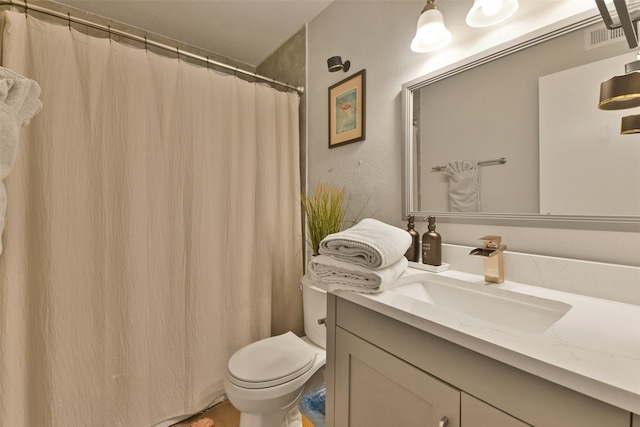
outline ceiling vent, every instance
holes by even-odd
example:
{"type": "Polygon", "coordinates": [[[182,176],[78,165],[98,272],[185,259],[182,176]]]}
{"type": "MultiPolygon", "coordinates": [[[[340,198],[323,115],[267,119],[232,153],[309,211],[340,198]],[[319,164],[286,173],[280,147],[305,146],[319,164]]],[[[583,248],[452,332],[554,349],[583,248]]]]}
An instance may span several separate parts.
{"type": "Polygon", "coordinates": [[[584,45],[585,51],[620,42],[625,40],[625,35],[624,31],[621,27],[614,29],[609,29],[603,24],[592,26],[584,30],[584,45]]]}

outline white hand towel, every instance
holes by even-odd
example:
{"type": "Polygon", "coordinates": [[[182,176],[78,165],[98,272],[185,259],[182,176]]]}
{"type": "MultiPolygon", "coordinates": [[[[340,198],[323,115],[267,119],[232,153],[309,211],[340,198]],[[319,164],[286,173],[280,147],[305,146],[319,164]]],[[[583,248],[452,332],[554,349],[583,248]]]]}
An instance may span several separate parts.
{"type": "Polygon", "coordinates": [[[19,75],[4,67],[0,67],[0,254],[2,250],[1,236],[4,228],[7,198],[3,181],[12,169],[16,156],[20,127],[27,125],[33,116],[39,112],[42,107],[42,103],[39,99],[41,88],[35,81],[19,75]]]}
{"type": "Polygon", "coordinates": [[[320,242],[319,253],[325,255],[331,255],[341,260],[375,269],[388,267],[402,258],[411,244],[411,236],[404,230],[371,218],[366,218],[347,230],[332,234],[326,237],[320,242]]]}
{"type": "Polygon", "coordinates": [[[309,264],[308,268],[310,275],[311,281],[317,286],[328,291],[341,290],[346,290],[365,293],[375,293],[383,291],[395,281],[408,267],[408,260],[403,256],[393,264],[385,268],[374,270],[328,256],[324,255],[320,255],[315,257],[309,264]]]}
{"type": "Polygon", "coordinates": [[[452,161],[446,167],[444,171],[449,177],[449,199],[451,212],[480,212],[480,192],[478,167],[477,162],[473,161],[461,160],[463,161],[452,161]]]}

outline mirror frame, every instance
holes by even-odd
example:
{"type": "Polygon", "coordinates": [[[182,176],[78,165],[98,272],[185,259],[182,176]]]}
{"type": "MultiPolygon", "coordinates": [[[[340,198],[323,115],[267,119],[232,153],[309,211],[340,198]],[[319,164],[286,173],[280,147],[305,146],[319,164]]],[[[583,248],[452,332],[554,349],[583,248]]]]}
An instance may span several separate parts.
{"type": "Polygon", "coordinates": [[[413,156],[412,138],[412,112],[413,98],[412,91],[510,54],[602,21],[601,15],[580,14],[574,17],[543,28],[501,45],[472,56],[403,84],[401,93],[402,103],[403,178],[403,220],[409,215],[413,215],[417,221],[425,221],[429,215],[437,216],[439,222],[490,225],[589,230],[640,232],[640,216],[549,215],[539,214],[495,213],[473,213],[418,211],[414,208],[412,199],[413,189],[413,168],[411,160],[413,156]]]}

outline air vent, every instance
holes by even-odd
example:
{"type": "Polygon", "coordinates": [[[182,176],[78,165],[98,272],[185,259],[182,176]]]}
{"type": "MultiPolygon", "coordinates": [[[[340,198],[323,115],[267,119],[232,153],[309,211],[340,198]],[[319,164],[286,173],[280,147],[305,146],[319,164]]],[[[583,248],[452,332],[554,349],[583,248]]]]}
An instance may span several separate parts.
{"type": "Polygon", "coordinates": [[[589,50],[626,40],[622,27],[610,30],[603,24],[596,26],[587,28],[584,33],[585,50],[589,50]]]}

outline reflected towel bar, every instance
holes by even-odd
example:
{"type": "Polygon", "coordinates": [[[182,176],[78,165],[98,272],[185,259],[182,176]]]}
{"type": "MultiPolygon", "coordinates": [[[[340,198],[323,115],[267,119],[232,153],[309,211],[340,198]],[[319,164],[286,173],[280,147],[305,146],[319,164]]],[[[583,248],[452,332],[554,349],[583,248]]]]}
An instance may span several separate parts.
{"type": "MultiPolygon", "coordinates": [[[[480,161],[478,163],[479,167],[480,165],[499,164],[505,164],[508,160],[504,157],[502,157],[502,158],[490,160],[480,161]]],[[[445,166],[438,166],[432,167],[431,171],[441,171],[447,168],[446,164],[445,166]]]]}

